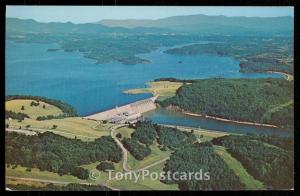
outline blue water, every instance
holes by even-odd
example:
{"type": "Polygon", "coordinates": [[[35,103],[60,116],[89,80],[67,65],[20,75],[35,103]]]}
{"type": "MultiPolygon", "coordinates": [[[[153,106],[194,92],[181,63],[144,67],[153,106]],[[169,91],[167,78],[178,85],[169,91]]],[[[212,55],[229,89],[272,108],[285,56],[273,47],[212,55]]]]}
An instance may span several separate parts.
{"type": "Polygon", "coordinates": [[[251,133],[260,135],[261,134],[273,135],[286,136],[294,136],[293,131],[289,130],[285,130],[278,128],[273,128],[257,126],[241,124],[227,122],[210,119],[205,118],[201,117],[192,116],[177,112],[171,112],[164,109],[156,109],[158,110],[148,112],[144,114],[145,118],[151,119],[153,122],[161,124],[168,124],[173,125],[186,126],[200,128],[209,130],[213,130],[229,132],[238,133],[251,133]]]}
{"type": "MultiPolygon", "coordinates": [[[[125,104],[152,96],[151,94],[128,95],[121,92],[128,89],[145,87],[145,83],[161,77],[172,77],[182,79],[194,79],[215,77],[238,78],[281,77],[281,75],[269,73],[245,74],[239,72],[239,62],[232,58],[209,55],[191,56],[170,55],[162,52],[168,48],[161,48],[150,53],[137,55],[152,62],[147,64],[125,65],[118,63],[95,64],[95,61],[84,57],[78,52],[68,52],[60,51],[50,52],[46,49],[53,48],[58,48],[58,44],[47,44],[17,43],[10,41],[6,41],[6,61],[5,78],[6,84],[5,88],[6,95],[19,94],[23,94],[44,96],[65,101],[75,107],[80,115],[84,116],[102,111],[116,106],[125,104]]],[[[171,124],[172,120],[167,118],[163,118],[166,124],[171,124]]]]}

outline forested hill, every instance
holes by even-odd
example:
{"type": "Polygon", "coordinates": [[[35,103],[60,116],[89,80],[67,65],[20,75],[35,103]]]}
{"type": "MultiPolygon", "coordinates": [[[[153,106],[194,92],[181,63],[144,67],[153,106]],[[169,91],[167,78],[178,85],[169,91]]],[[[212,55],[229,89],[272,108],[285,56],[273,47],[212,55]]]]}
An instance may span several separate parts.
{"type": "Polygon", "coordinates": [[[154,20],[140,20],[136,19],[114,20],[102,20],[97,23],[100,24],[113,27],[124,27],[129,28],[142,27],[146,27],[167,28],[179,32],[184,32],[202,34],[212,34],[243,35],[249,34],[256,35],[276,34],[287,35],[292,35],[293,31],[293,17],[288,16],[282,17],[238,17],[216,16],[209,16],[200,14],[198,15],[179,16],[175,16],[154,20]]]}
{"type": "Polygon", "coordinates": [[[13,33],[69,33],[88,34],[111,33],[178,33],[204,35],[237,35],[244,36],[248,35],[257,36],[275,36],[273,35],[289,36],[293,35],[294,28],[293,27],[293,22],[294,18],[289,16],[281,17],[270,17],[266,18],[262,17],[234,17],[218,16],[196,15],[192,15],[188,16],[175,16],[154,20],[103,20],[97,23],[90,23],[76,24],[69,22],[64,23],[60,22],[41,23],[31,19],[6,18],[6,32],[13,33]]]}
{"type": "Polygon", "coordinates": [[[79,34],[83,34],[98,35],[104,33],[133,33],[156,32],[161,33],[170,31],[163,28],[153,28],[141,27],[130,29],[122,27],[109,27],[104,25],[92,23],[75,24],[70,22],[62,23],[64,22],[56,22],[44,23],[38,22],[32,19],[6,18],[6,33],[21,34],[35,33],[38,34],[42,33],[47,34],[70,34],[74,33],[79,34]]]}
{"type": "Polygon", "coordinates": [[[254,122],[259,123],[271,124],[286,128],[293,129],[294,125],[294,90],[293,81],[289,81],[282,79],[232,79],[214,78],[200,80],[189,85],[185,85],[179,88],[175,96],[160,102],[161,105],[166,107],[170,105],[175,105],[186,111],[233,120],[254,122]]]}

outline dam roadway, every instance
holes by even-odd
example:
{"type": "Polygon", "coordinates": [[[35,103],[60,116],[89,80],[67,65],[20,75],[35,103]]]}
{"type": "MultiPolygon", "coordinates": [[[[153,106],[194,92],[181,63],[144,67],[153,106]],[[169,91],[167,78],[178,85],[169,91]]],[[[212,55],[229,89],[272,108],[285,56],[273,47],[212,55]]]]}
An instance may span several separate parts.
{"type": "Polygon", "coordinates": [[[115,108],[98,113],[94,114],[85,117],[83,117],[87,119],[98,120],[105,120],[113,122],[119,122],[123,123],[126,121],[131,121],[140,118],[143,113],[156,109],[155,99],[156,100],[157,99],[157,96],[141,100],[121,106],[120,107],[116,106],[115,108]]]}

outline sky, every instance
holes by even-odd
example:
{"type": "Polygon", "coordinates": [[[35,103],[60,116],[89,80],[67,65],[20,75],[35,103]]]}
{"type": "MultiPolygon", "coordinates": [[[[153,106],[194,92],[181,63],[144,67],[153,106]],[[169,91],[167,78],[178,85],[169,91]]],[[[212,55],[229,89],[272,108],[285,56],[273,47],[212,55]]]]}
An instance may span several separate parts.
{"type": "Polygon", "coordinates": [[[294,7],[254,7],[246,6],[242,7],[236,6],[232,7],[226,6],[211,6],[207,7],[203,6],[134,6],[6,6],[6,17],[14,17],[24,19],[33,19],[39,22],[65,22],[82,23],[97,22],[103,19],[158,19],[172,16],[201,14],[210,15],[240,16],[255,17],[294,16],[294,7]]]}

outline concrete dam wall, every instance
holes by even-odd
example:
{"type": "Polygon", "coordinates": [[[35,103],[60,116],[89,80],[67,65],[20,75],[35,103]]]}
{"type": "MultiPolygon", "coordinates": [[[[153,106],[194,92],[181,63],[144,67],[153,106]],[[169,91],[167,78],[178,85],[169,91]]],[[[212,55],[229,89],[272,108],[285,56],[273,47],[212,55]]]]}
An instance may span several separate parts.
{"type": "Polygon", "coordinates": [[[131,103],[123,106],[118,107],[105,111],[88,116],[84,117],[84,118],[88,119],[101,120],[107,120],[113,122],[121,122],[133,120],[138,118],[141,117],[141,114],[152,110],[156,109],[156,106],[155,101],[157,97],[157,96],[131,103]]]}

